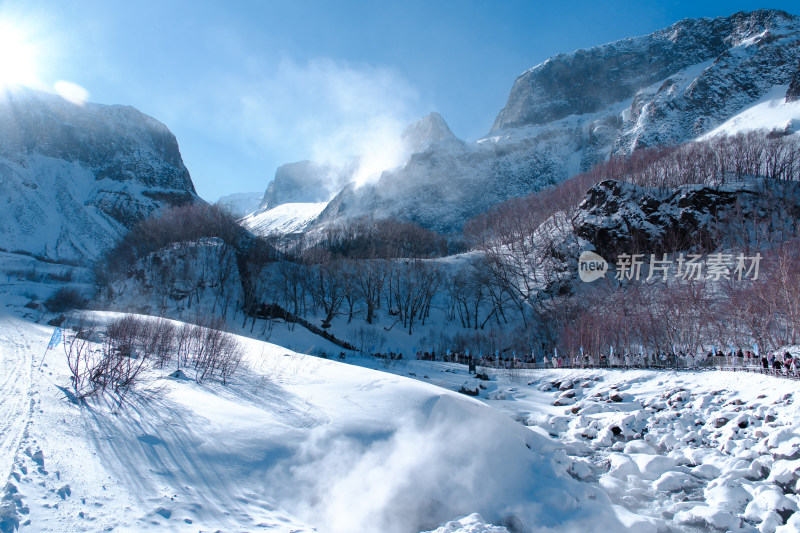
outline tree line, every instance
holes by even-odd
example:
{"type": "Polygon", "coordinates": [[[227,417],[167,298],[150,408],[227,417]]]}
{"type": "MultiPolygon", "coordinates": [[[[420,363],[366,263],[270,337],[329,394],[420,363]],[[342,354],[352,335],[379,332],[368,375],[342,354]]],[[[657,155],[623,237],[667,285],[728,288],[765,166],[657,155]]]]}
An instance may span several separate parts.
{"type": "MultiPolygon", "coordinates": [[[[157,271],[165,287],[183,274],[167,267],[157,252],[172,247],[177,254],[191,255],[188,250],[212,243],[219,250],[200,270],[212,272],[216,280],[203,279],[204,290],[215,291],[213,313],[225,317],[243,312],[242,325],[255,329],[259,306],[274,303],[297,317],[318,317],[321,327],[328,328],[337,316],[389,329],[402,328],[410,334],[438,313],[455,327],[451,335],[431,334],[427,340],[431,348],[448,344],[521,351],[584,346],[587,350],[622,343],[662,347],[677,344],[698,346],[710,338],[743,339],[749,335],[769,343],[794,339],[799,314],[788,297],[797,269],[797,195],[791,189],[764,187],[760,192],[771,208],[765,213],[754,213],[746,203],[732,207],[716,226],[720,243],[748,254],[763,249],[765,270],[759,281],[722,288],[712,283],[655,285],[619,284],[577,293],[575,289],[573,218],[590,187],[609,178],[668,192],[686,184],[722,185],[759,176],[767,183],[798,182],[800,175],[800,141],[791,136],[755,132],[667,148],[646,149],[608,161],[550,188],[502,203],[469,221],[460,237],[442,236],[407,221],[367,218],[344,221],[308,235],[292,245],[254,238],[215,206],[189,205],[165,211],[157,218],[141,222],[98,265],[98,282],[108,290],[121,280],[157,271]],[[455,259],[451,252],[466,252],[455,259]]],[[[679,243],[665,242],[663,251],[679,251],[679,243]]],[[[263,335],[273,324],[265,319],[263,335]]],[[[197,296],[183,295],[191,303],[197,296]]],[[[188,278],[180,286],[192,286],[188,278]]]]}

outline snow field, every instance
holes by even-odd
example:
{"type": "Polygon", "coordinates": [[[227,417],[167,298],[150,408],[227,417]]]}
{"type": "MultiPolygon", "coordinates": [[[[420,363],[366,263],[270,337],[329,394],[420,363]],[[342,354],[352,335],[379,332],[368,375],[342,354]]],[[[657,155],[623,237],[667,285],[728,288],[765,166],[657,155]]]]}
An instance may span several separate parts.
{"type": "Polygon", "coordinates": [[[767,376],[725,372],[708,372],[584,371],[541,371],[526,385],[509,387],[508,378],[498,377],[498,390],[486,400],[531,426],[545,432],[562,443],[567,456],[566,469],[574,477],[601,486],[619,511],[620,519],[636,518],[645,531],[798,531],[798,486],[800,482],[800,439],[798,409],[794,402],[796,382],[767,376]],[[571,403],[547,414],[547,402],[555,407],[567,396],[571,403]],[[506,399],[493,401],[499,395],[506,399]]]}
{"type": "Polygon", "coordinates": [[[562,456],[553,454],[553,441],[479,402],[420,381],[290,352],[272,344],[241,338],[247,350],[246,363],[230,385],[169,377],[170,370],[152,371],[121,408],[109,397],[94,397],[81,407],[65,399],[68,373],[62,348],[47,351],[41,369],[37,366],[53,330],[7,316],[0,327],[4,340],[0,353],[3,366],[24,356],[22,368],[34,372],[28,393],[4,386],[4,395],[34,399],[20,439],[7,446],[12,457],[3,506],[3,524],[26,531],[150,531],[249,530],[355,532],[409,532],[433,530],[457,518],[479,513],[487,522],[475,517],[458,521],[464,531],[503,531],[490,524],[524,524],[533,531],[600,531],[599,523],[624,530],[603,490],[575,479],[562,469],[562,456]]]}
{"type": "MultiPolygon", "coordinates": [[[[44,352],[53,329],[3,315],[0,321],[0,366],[11,379],[0,380],[3,425],[0,429],[5,486],[0,495],[0,524],[28,531],[168,531],[223,530],[436,532],[595,531],[798,531],[800,444],[794,381],[747,373],[587,370],[489,371],[490,381],[468,376],[465,365],[411,360],[391,361],[348,355],[345,363],[299,354],[276,345],[239,337],[246,350],[245,363],[229,385],[169,376],[174,369],[153,370],[121,409],[112,398],[93,398],[80,408],[66,399],[69,377],[62,348],[44,352]],[[474,399],[454,392],[462,388],[479,393],[474,399]]],[[[309,343],[301,329],[276,336],[282,342],[309,343]]],[[[114,313],[91,313],[103,322],[120,316],[114,313]]]]}

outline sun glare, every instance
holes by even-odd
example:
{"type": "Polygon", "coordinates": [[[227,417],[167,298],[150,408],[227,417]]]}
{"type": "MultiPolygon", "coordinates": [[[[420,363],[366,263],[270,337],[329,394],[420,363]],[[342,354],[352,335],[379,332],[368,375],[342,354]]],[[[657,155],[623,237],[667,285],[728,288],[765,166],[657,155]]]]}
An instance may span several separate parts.
{"type": "Polygon", "coordinates": [[[39,83],[37,72],[37,51],[35,46],[21,29],[6,22],[0,20],[0,88],[5,89],[15,86],[34,86],[39,83]]]}

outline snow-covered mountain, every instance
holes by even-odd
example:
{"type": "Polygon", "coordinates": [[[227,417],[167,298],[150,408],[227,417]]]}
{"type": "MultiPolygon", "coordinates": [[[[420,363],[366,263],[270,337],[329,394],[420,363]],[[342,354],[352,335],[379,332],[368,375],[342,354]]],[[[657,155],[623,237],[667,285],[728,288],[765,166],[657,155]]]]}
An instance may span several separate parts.
{"type": "Polygon", "coordinates": [[[54,95],[27,89],[5,93],[0,100],[0,195],[4,200],[4,207],[0,212],[0,247],[9,251],[21,251],[51,260],[80,262],[97,257],[138,221],[164,206],[198,201],[189,173],[183,163],[175,137],[163,124],[131,107],[93,104],[77,105],[54,95]]]}
{"type": "Polygon", "coordinates": [[[339,168],[326,164],[321,164],[310,161],[302,161],[283,165],[277,169],[274,179],[270,183],[263,197],[259,211],[265,211],[285,203],[312,203],[330,200],[332,196],[352,178],[353,168],[339,168]]]}
{"type": "MultiPolygon", "coordinates": [[[[258,235],[288,234],[306,231],[318,217],[320,222],[337,218],[343,207],[341,202],[353,192],[361,161],[356,159],[343,166],[304,161],[282,165],[276,172],[265,193],[259,208],[243,221],[244,227],[258,235]]],[[[451,131],[443,118],[434,112],[404,128],[398,140],[404,158],[435,145],[453,144],[458,145],[462,144],[451,131]]],[[[359,214],[352,205],[346,216],[359,214]]]]}
{"type": "MultiPolygon", "coordinates": [[[[417,148],[402,167],[385,171],[375,183],[360,187],[344,186],[316,223],[368,213],[379,216],[398,216],[444,232],[458,230],[466,219],[506,199],[527,194],[589,168],[613,154],[625,154],[642,147],[683,143],[713,131],[735,117],[739,117],[735,131],[748,129],[749,120],[757,127],[776,125],[794,132],[796,123],[781,116],[794,113],[794,107],[788,104],[795,97],[800,56],[800,18],[781,11],[763,10],[710,19],[688,19],[651,34],[556,56],[522,74],[514,83],[507,104],[499,114],[488,136],[470,144],[455,138],[437,114],[437,126],[445,135],[417,148]],[[785,106],[770,106],[771,120],[761,120],[762,112],[772,99],[785,106]]],[[[316,173],[320,191],[340,183],[343,176],[331,181],[316,173]]],[[[277,175],[275,188],[289,185],[277,175]]]]}

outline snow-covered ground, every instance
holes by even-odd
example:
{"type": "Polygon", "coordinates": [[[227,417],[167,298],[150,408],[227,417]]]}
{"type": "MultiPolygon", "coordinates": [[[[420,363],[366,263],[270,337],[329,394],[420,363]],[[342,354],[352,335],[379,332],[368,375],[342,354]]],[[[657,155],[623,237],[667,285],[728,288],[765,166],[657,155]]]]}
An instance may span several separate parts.
{"type": "Polygon", "coordinates": [[[80,407],[65,398],[69,380],[63,348],[45,351],[53,329],[5,314],[0,319],[0,477],[10,480],[3,493],[0,516],[7,531],[17,523],[22,531],[147,531],[246,530],[355,532],[676,531],[798,531],[797,484],[800,477],[800,441],[795,382],[754,374],[583,370],[491,371],[489,382],[470,377],[462,365],[413,361],[386,361],[349,355],[343,362],[298,354],[272,344],[241,338],[247,353],[244,366],[229,385],[169,377],[169,370],[153,371],[122,408],[107,399],[95,398],[80,407]],[[462,387],[480,392],[475,399],[454,392],[462,387]]]}
{"type": "Polygon", "coordinates": [[[478,390],[484,402],[543,435],[548,435],[561,445],[554,454],[565,472],[603,490],[612,501],[620,521],[641,531],[800,531],[797,490],[800,485],[800,409],[794,404],[798,381],[741,372],[676,372],[589,370],[496,371],[489,382],[466,377],[462,371],[415,362],[408,365],[408,373],[427,372],[426,380],[444,387],[478,390]],[[417,365],[429,365],[424,371],[417,365]]]}
{"type": "Polygon", "coordinates": [[[4,527],[35,531],[149,530],[252,530],[353,532],[358,531],[408,532],[429,529],[478,511],[488,522],[515,521],[563,530],[590,530],[598,515],[608,524],[618,521],[602,491],[562,473],[552,458],[556,444],[479,402],[420,381],[290,352],[274,345],[246,339],[246,365],[228,386],[169,377],[168,370],[154,371],[122,408],[101,397],[79,406],[67,400],[68,372],[62,348],[44,351],[53,329],[5,315],[0,323],[0,361],[8,377],[2,384],[3,412],[3,478],[8,478],[2,510],[4,527]]]}

